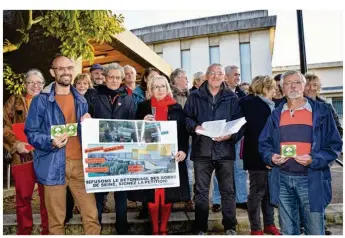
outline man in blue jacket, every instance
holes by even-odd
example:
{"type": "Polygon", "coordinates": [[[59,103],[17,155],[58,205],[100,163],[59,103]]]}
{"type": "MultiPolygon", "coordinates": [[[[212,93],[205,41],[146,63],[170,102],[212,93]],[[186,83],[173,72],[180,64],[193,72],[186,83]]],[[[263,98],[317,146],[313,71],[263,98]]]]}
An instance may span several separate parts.
{"type": "Polygon", "coordinates": [[[55,83],[48,87],[32,100],[25,126],[25,131],[29,143],[35,148],[34,153],[34,167],[38,182],[44,185],[45,201],[48,213],[49,233],[53,235],[65,235],[64,223],[66,210],[66,188],[68,185],[77,203],[81,213],[83,224],[85,234],[94,235],[100,235],[100,226],[98,221],[96,203],[94,195],[86,193],[83,168],[81,141],[81,127],[80,122],[89,117],[87,103],[84,97],[78,93],[71,83],[74,76],[74,68],[72,60],[64,56],[58,55],[52,62],[50,73],[55,79],[55,83]],[[65,125],[69,123],[78,123],[77,136],[67,137],[66,132],[61,135],[51,139],[51,126],[58,125],[65,125]]]}
{"type": "Polygon", "coordinates": [[[207,121],[224,120],[229,121],[237,119],[241,117],[241,112],[238,103],[238,98],[228,87],[224,81],[224,69],[222,65],[218,64],[213,64],[207,68],[206,77],[206,81],[201,85],[199,89],[192,92],[186,102],[184,110],[187,116],[186,122],[188,131],[192,136],[192,149],[191,158],[194,163],[195,182],[196,186],[195,197],[195,230],[197,234],[201,235],[207,232],[208,217],[209,213],[209,190],[212,174],[214,169],[218,178],[221,197],[223,222],[225,233],[229,235],[236,235],[236,205],[233,180],[234,174],[235,146],[236,142],[241,138],[240,133],[213,139],[202,135],[196,134],[197,129],[203,130],[202,123],[207,121]]]}
{"type": "Polygon", "coordinates": [[[331,184],[331,177],[329,164],[338,157],[342,147],[342,141],[338,132],[329,106],[304,97],[303,93],[306,82],[305,78],[299,71],[288,71],[282,75],[281,83],[283,91],[287,99],[287,103],[283,103],[272,112],[259,138],[259,150],[265,163],[273,168],[269,176],[269,187],[272,204],[279,205],[279,216],[281,231],[284,235],[298,235],[300,231],[300,219],[299,210],[303,210],[302,221],[306,235],[324,235],[324,224],[323,220],[325,207],[330,203],[332,197],[331,184]]]}

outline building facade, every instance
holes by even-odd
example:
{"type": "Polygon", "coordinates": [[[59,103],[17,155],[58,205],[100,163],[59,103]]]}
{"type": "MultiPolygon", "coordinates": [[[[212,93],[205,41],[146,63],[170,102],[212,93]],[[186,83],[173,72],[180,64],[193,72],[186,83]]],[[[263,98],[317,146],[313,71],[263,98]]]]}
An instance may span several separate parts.
{"type": "Polygon", "coordinates": [[[268,16],[268,11],[264,10],[254,11],[231,14],[188,20],[152,26],[131,30],[136,36],[144,42],[174,68],[183,68],[187,73],[190,88],[192,83],[191,77],[195,72],[200,71],[205,72],[208,66],[212,63],[219,63],[225,66],[230,65],[235,65],[239,67],[241,71],[242,82],[250,82],[253,77],[260,74],[272,74],[272,68],[271,64],[273,51],[276,22],[276,16],[268,16]]]}

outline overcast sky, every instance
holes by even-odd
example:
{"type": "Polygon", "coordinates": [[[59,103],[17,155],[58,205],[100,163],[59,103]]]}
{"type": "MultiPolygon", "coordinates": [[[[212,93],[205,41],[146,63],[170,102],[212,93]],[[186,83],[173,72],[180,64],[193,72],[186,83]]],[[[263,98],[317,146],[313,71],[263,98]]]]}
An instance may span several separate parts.
{"type": "MultiPolygon", "coordinates": [[[[343,57],[343,28],[342,11],[330,10],[323,11],[319,10],[304,10],[303,12],[307,60],[308,63],[316,63],[336,61],[342,61],[343,57]]],[[[269,15],[277,15],[277,22],[272,66],[281,66],[299,64],[299,55],[296,10],[269,10],[269,15]]],[[[165,23],[191,19],[203,17],[234,13],[239,11],[170,11],[164,10],[157,11],[137,10],[125,10],[123,11],[113,11],[114,14],[122,13],[125,17],[125,24],[128,29],[132,29],[165,23]]]]}

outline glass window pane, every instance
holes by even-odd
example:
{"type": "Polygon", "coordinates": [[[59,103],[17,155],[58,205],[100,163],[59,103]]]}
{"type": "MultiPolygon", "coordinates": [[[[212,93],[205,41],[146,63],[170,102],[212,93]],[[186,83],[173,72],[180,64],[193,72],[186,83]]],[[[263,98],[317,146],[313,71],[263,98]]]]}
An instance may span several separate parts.
{"type": "Polygon", "coordinates": [[[250,43],[240,43],[240,64],[241,78],[241,82],[244,82],[251,83],[252,78],[251,73],[251,60],[250,43]]]}
{"type": "Polygon", "coordinates": [[[338,115],[338,116],[342,118],[343,116],[343,98],[341,97],[333,97],[332,100],[332,104],[336,111],[338,115]]]}
{"type": "Polygon", "coordinates": [[[218,63],[218,64],[220,63],[220,59],[219,46],[212,46],[210,47],[209,48],[209,56],[210,56],[209,58],[210,64],[218,63]]]}

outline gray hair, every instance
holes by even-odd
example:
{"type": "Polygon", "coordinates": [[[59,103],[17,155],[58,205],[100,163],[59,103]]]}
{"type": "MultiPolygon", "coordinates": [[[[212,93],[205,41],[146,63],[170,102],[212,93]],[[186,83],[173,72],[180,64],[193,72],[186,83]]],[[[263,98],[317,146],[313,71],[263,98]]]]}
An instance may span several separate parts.
{"type": "Polygon", "coordinates": [[[197,82],[201,81],[200,80],[200,77],[205,74],[201,71],[199,71],[193,74],[193,86],[195,86],[197,82]]]}
{"type": "Polygon", "coordinates": [[[239,69],[239,67],[235,65],[229,65],[231,66],[226,66],[225,69],[225,74],[229,74],[235,69],[239,69]]]}
{"type": "Polygon", "coordinates": [[[225,73],[225,69],[224,69],[223,65],[222,65],[218,63],[214,63],[209,66],[208,67],[206,73],[211,69],[209,68],[216,67],[221,67],[222,68],[222,72],[225,73]]]}
{"type": "Polygon", "coordinates": [[[103,68],[103,73],[106,77],[107,76],[110,70],[119,70],[121,73],[121,78],[123,79],[125,76],[124,72],[124,68],[120,65],[117,63],[112,63],[108,65],[103,68]]]}
{"type": "Polygon", "coordinates": [[[25,74],[24,79],[25,83],[26,81],[30,76],[35,75],[42,79],[44,84],[45,82],[45,80],[43,75],[40,70],[36,69],[31,69],[25,74]]]}
{"type": "Polygon", "coordinates": [[[133,66],[129,65],[125,65],[123,68],[124,70],[129,69],[130,69],[136,74],[137,74],[136,70],[133,66]]]}
{"type": "Polygon", "coordinates": [[[171,73],[170,78],[171,84],[174,85],[176,84],[176,80],[175,80],[180,73],[185,73],[187,72],[182,69],[182,68],[178,68],[176,69],[171,73]]]}
{"type": "Polygon", "coordinates": [[[300,79],[301,79],[303,84],[306,84],[306,80],[303,74],[298,71],[294,70],[290,70],[288,71],[287,71],[283,74],[282,74],[280,82],[280,86],[283,87],[284,80],[290,76],[295,75],[299,75],[300,79]]]}

